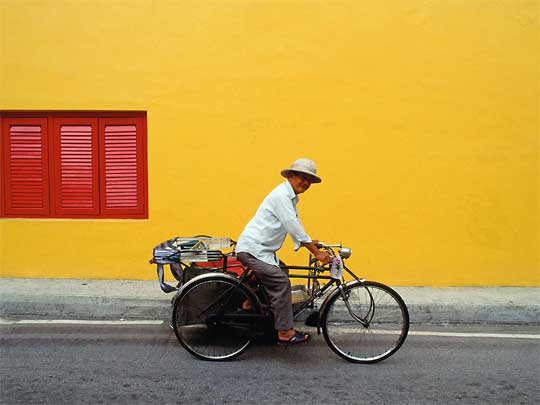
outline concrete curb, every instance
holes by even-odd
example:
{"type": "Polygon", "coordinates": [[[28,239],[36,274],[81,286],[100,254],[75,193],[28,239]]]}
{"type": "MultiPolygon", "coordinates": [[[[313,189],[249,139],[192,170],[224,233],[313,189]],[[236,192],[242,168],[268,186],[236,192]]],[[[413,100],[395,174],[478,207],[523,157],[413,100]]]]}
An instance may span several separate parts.
{"type": "MultiPolygon", "coordinates": [[[[171,315],[171,301],[174,295],[162,293],[157,282],[149,281],[108,280],[0,279],[0,317],[9,318],[78,319],[155,319],[168,320],[171,315]]],[[[416,324],[430,323],[441,324],[450,323],[527,324],[540,325],[540,288],[528,287],[500,287],[490,288],[468,287],[444,288],[412,287],[396,287],[395,290],[404,298],[409,310],[411,323],[416,324]]]]}
{"type": "Polygon", "coordinates": [[[17,318],[24,317],[54,319],[119,319],[123,318],[142,319],[169,319],[171,310],[170,305],[173,294],[166,294],[161,291],[157,282],[125,280],[88,280],[66,279],[0,279],[0,316],[6,318],[17,318]]]}
{"type": "Polygon", "coordinates": [[[166,300],[133,299],[127,298],[78,297],[77,297],[51,297],[48,301],[31,299],[22,301],[14,298],[6,300],[2,299],[2,307],[0,311],[0,318],[21,318],[25,317],[49,319],[83,319],[87,320],[96,319],[168,319],[171,314],[170,299],[166,300]]]}
{"type": "Polygon", "coordinates": [[[534,287],[401,287],[393,288],[402,296],[409,308],[411,322],[416,323],[476,323],[499,324],[540,324],[540,288],[534,287]]]}

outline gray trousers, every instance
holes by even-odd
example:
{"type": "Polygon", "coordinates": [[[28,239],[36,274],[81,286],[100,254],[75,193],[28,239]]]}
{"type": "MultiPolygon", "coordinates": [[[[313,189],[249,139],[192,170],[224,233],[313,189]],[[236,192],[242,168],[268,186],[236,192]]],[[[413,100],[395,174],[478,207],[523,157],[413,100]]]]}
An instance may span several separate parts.
{"type": "Polygon", "coordinates": [[[291,292],[291,285],[288,276],[279,266],[271,265],[256,258],[248,253],[241,252],[237,254],[238,260],[245,266],[253,270],[257,278],[268,294],[270,301],[270,307],[274,317],[274,327],[278,330],[287,330],[292,329],[294,325],[291,292]]]}

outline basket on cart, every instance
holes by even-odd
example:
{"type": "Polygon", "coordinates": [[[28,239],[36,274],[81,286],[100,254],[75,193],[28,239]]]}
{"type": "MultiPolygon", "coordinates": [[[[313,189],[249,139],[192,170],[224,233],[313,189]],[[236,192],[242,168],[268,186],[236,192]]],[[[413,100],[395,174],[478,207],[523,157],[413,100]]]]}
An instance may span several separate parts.
{"type": "Polygon", "coordinates": [[[167,293],[177,291],[182,285],[182,284],[195,275],[214,270],[230,270],[235,273],[239,273],[239,269],[243,269],[240,263],[234,258],[222,251],[231,248],[236,243],[230,238],[218,238],[203,236],[197,236],[195,237],[175,237],[161,243],[154,247],[153,252],[153,257],[149,262],[156,264],[159,282],[162,290],[167,293]],[[164,265],[169,265],[171,273],[178,282],[176,287],[166,283],[164,280],[164,265]]]}

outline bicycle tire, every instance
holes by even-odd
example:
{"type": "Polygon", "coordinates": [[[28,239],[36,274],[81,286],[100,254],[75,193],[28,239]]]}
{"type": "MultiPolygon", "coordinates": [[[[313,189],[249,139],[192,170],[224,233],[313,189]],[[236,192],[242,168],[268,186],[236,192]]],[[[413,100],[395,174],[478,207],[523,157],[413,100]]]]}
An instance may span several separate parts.
{"type": "Polygon", "coordinates": [[[202,277],[192,282],[174,302],[172,325],[177,339],[185,349],[196,357],[203,360],[218,361],[230,360],[245,352],[254,340],[254,325],[243,323],[236,323],[219,320],[218,313],[258,313],[258,306],[250,292],[243,286],[226,276],[215,275],[211,277],[202,277]],[[248,300],[252,310],[242,311],[242,303],[248,300]]]}
{"type": "Polygon", "coordinates": [[[336,289],[323,307],[321,315],[321,324],[324,338],[331,349],[339,356],[351,362],[368,364],[382,361],[394,354],[403,344],[408,334],[409,326],[409,316],[407,307],[403,300],[395,290],[381,283],[368,281],[362,282],[354,281],[354,282],[343,285],[343,293],[347,298],[351,310],[358,317],[367,321],[364,325],[354,319],[346,305],[341,291],[336,289]]]}

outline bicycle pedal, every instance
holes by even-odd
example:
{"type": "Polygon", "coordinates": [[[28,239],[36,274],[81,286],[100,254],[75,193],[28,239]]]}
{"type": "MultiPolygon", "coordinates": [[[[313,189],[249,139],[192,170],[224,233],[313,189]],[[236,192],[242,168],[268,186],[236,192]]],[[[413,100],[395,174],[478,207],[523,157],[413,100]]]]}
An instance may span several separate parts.
{"type": "Polygon", "coordinates": [[[305,323],[306,326],[317,327],[319,324],[319,310],[314,310],[309,314],[304,323],[305,323]]]}

